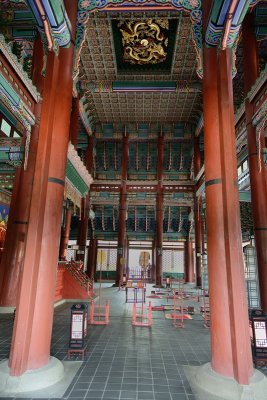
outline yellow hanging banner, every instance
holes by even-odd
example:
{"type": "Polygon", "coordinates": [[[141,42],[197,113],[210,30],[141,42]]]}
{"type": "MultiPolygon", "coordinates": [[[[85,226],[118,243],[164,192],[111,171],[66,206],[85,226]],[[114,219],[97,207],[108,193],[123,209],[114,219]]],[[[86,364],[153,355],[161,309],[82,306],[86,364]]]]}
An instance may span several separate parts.
{"type": "Polygon", "coordinates": [[[97,257],[97,264],[103,266],[106,262],[106,250],[98,250],[97,257]]]}
{"type": "Polygon", "coordinates": [[[142,251],[141,253],[140,251],[139,261],[139,265],[143,268],[147,268],[149,264],[150,257],[150,253],[147,251],[142,251]]]}

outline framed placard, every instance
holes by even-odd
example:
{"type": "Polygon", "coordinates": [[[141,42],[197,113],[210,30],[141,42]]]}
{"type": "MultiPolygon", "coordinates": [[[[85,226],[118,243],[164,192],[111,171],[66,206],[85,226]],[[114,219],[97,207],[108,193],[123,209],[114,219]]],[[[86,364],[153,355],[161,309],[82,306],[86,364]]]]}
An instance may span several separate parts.
{"type": "Polygon", "coordinates": [[[267,365],[267,316],[262,310],[258,309],[253,309],[250,314],[250,326],[251,342],[252,348],[253,360],[256,366],[261,365],[267,365]]]}
{"type": "Polygon", "coordinates": [[[74,339],[82,339],[83,337],[83,332],[84,328],[83,323],[83,315],[81,314],[72,314],[72,321],[71,338],[74,339]]]}
{"type": "Polygon", "coordinates": [[[81,349],[85,347],[85,339],[87,335],[87,328],[88,312],[88,308],[87,304],[83,303],[76,303],[71,308],[71,315],[70,332],[69,349],[81,349]]]}

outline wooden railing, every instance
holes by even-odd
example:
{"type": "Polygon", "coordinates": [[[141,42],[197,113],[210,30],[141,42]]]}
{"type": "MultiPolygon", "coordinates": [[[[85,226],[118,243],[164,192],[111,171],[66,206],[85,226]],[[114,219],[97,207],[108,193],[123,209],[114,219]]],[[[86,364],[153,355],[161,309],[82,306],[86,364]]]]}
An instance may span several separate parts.
{"type": "Polygon", "coordinates": [[[73,260],[69,262],[59,262],[59,265],[64,267],[75,279],[79,284],[82,287],[87,291],[88,295],[92,295],[93,293],[93,280],[88,277],[83,270],[83,263],[80,261],[73,261],[73,260]]]}

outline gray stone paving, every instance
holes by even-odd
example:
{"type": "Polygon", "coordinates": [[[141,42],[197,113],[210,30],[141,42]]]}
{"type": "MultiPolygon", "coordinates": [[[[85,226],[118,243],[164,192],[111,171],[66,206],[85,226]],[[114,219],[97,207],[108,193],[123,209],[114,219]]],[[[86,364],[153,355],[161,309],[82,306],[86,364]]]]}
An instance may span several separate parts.
{"type": "MultiPolygon", "coordinates": [[[[133,327],[131,319],[133,304],[125,304],[125,292],[120,291],[109,284],[103,284],[102,297],[104,302],[106,298],[110,298],[110,324],[106,326],[89,326],[87,342],[87,349],[84,361],[70,386],[63,396],[66,400],[79,399],[108,399],[163,400],[198,400],[193,394],[183,369],[184,365],[200,365],[210,360],[209,339],[209,331],[203,327],[203,322],[200,314],[194,315],[192,320],[186,320],[184,329],[172,327],[172,320],[166,320],[163,311],[153,312],[153,324],[152,328],[142,327],[133,327]]],[[[69,336],[70,304],[66,304],[55,310],[51,354],[61,360],[67,360],[67,354],[69,336]]],[[[11,315],[0,315],[0,359],[7,358],[9,351],[13,320],[11,315]]],[[[153,305],[167,304],[165,299],[146,299],[151,300],[153,305]]],[[[150,294],[151,286],[147,288],[147,294],[150,294]]],[[[195,303],[198,308],[200,303],[195,303]]]]}

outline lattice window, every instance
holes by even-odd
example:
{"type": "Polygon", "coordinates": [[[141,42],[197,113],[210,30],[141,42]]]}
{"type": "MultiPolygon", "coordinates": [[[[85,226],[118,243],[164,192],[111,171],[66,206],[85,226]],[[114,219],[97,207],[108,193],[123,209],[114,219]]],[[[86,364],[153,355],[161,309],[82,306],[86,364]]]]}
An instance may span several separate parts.
{"type": "Polygon", "coordinates": [[[117,255],[117,249],[109,249],[109,270],[112,271],[116,271],[117,255]]]}
{"type": "Polygon", "coordinates": [[[170,272],[171,268],[172,252],[173,251],[168,250],[164,250],[163,253],[162,260],[162,264],[163,272],[170,272]]]}
{"type": "Polygon", "coordinates": [[[99,272],[100,268],[101,259],[100,255],[100,251],[102,251],[102,271],[116,271],[117,253],[117,249],[110,248],[106,248],[104,249],[98,249],[97,265],[97,269],[99,272]]]}
{"type": "Polygon", "coordinates": [[[184,253],[183,251],[175,250],[163,250],[163,272],[170,273],[184,273],[184,253]]]}
{"type": "Polygon", "coordinates": [[[249,245],[244,248],[245,273],[248,304],[249,308],[259,308],[260,306],[259,292],[258,273],[257,259],[255,247],[249,245]]]}
{"type": "Polygon", "coordinates": [[[208,278],[208,271],[207,256],[208,255],[204,254],[202,256],[202,289],[207,290],[209,289],[208,278]]]}
{"type": "Polygon", "coordinates": [[[84,264],[84,268],[83,268],[85,272],[87,270],[87,266],[88,256],[88,246],[86,246],[85,251],[84,264]]]}
{"type": "Polygon", "coordinates": [[[72,259],[75,260],[76,250],[72,249],[68,249],[67,252],[66,259],[67,261],[71,261],[72,259]]]}

